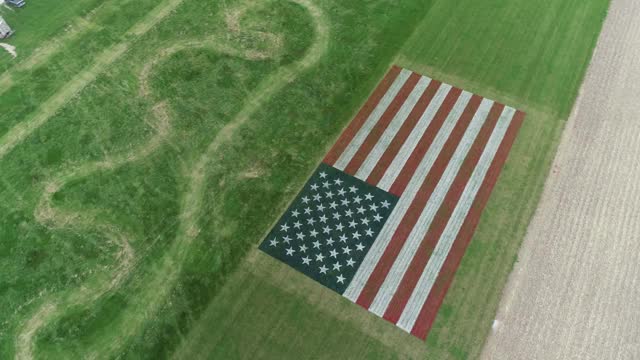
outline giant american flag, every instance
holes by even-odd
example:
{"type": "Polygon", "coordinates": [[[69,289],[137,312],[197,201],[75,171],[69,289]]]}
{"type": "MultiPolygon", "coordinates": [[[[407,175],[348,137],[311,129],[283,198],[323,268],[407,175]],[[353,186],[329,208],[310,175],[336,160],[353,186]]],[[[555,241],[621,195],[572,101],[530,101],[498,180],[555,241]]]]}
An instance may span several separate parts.
{"type": "Polygon", "coordinates": [[[515,109],[408,70],[393,66],[343,133],[293,202],[260,246],[262,250],[411,334],[425,339],[473,233],[524,117],[524,113],[515,109]]]}

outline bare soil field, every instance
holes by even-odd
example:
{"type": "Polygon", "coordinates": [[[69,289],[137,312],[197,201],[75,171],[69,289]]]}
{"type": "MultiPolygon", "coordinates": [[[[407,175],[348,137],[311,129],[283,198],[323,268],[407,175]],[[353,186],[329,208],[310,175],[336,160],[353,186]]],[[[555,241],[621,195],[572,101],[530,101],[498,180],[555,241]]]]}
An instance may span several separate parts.
{"type": "Polygon", "coordinates": [[[485,346],[482,359],[640,359],[640,279],[640,161],[640,137],[637,129],[640,116],[640,4],[637,0],[613,0],[592,61],[579,97],[565,130],[539,206],[530,225],[516,265],[503,295],[492,333],[485,346]]]}

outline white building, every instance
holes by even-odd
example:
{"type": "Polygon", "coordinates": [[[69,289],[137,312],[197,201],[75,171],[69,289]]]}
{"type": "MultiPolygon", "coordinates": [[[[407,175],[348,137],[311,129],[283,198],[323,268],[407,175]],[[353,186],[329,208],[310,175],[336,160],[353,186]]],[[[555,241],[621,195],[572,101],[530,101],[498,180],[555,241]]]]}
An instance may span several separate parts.
{"type": "Polygon", "coordinates": [[[13,31],[9,26],[0,15],[0,39],[3,39],[9,37],[13,32],[13,31]]]}

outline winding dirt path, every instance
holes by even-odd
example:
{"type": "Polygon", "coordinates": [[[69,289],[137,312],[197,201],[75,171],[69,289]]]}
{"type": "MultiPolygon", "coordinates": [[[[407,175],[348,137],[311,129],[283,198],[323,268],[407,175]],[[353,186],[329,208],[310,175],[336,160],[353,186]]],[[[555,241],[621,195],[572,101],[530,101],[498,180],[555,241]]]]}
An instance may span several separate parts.
{"type": "MultiPolygon", "coordinates": [[[[171,131],[170,115],[165,102],[159,102],[153,108],[154,122],[148,124],[157,132],[150,140],[134,150],[99,161],[64,170],[48,181],[34,213],[36,220],[52,229],[93,229],[102,232],[108,240],[120,248],[111,278],[99,280],[97,286],[86,285],[68,293],[53,296],[42,304],[23,324],[16,339],[16,359],[32,359],[35,348],[35,337],[38,331],[53,320],[65,314],[69,307],[89,305],[114,288],[130,273],[135,264],[135,255],[130,243],[130,236],[114,225],[102,222],[90,212],[75,212],[53,207],[52,197],[69,182],[84,178],[101,171],[112,171],[128,163],[141,160],[155,152],[170,135],[171,131]]],[[[153,294],[142,303],[147,314],[154,314],[175,281],[181,264],[189,250],[187,246],[197,234],[197,222],[202,203],[207,166],[221,144],[230,139],[236,129],[246,122],[264,103],[305,70],[317,62],[327,48],[328,40],[328,26],[319,9],[307,0],[290,0],[305,7],[316,22],[316,40],[302,60],[279,70],[264,81],[257,89],[252,101],[248,103],[236,117],[219,132],[190,173],[189,191],[184,197],[179,234],[164,262],[159,274],[155,274],[147,293],[153,294]]],[[[260,32],[258,36],[273,46],[268,53],[247,49],[241,50],[213,37],[179,43],[162,50],[143,68],[139,77],[141,97],[151,96],[149,77],[154,67],[169,56],[187,48],[208,47],[227,55],[256,61],[278,56],[281,49],[281,38],[275,35],[260,32]]],[[[103,356],[118,349],[126,338],[135,333],[144,322],[127,322],[127,327],[121,331],[114,331],[115,341],[110,342],[110,349],[86,349],[92,357],[103,356]]],[[[238,31],[235,21],[248,6],[246,2],[244,10],[227,19],[230,31],[238,31]]],[[[145,33],[152,26],[148,24],[136,31],[145,33]]]]}
{"type": "MultiPolygon", "coordinates": [[[[38,330],[66,311],[65,307],[92,303],[108,291],[116,287],[133,268],[135,260],[134,252],[130,245],[130,236],[111,224],[103,223],[87,212],[72,212],[52,207],[52,197],[65,185],[71,181],[86,177],[98,171],[113,170],[123,165],[146,157],[155,151],[170,131],[170,125],[165,103],[159,103],[151,109],[157,122],[151,125],[156,131],[156,135],[147,143],[125,154],[66,170],[57,175],[47,183],[34,213],[36,220],[52,229],[76,228],[81,229],[99,229],[109,241],[119,246],[120,250],[117,255],[116,264],[112,277],[98,282],[98,286],[84,286],[68,294],[55,295],[45,301],[20,327],[16,339],[16,359],[32,359],[35,345],[34,340],[38,330]]],[[[46,122],[76,94],[95,79],[107,66],[111,64],[125,52],[133,40],[129,40],[113,46],[102,52],[96,59],[90,68],[82,72],[66,84],[40,107],[30,118],[17,125],[0,138],[0,160],[16,146],[46,122]]],[[[173,11],[184,0],[167,0],[155,8],[150,14],[127,32],[140,37],[173,11]]],[[[44,61],[60,47],[53,46],[36,54],[26,62],[26,66],[34,66],[44,61]]],[[[11,73],[6,73],[0,81],[8,81],[6,85],[11,86],[11,73]]],[[[77,36],[83,30],[82,26],[77,33],[71,33],[70,38],[77,36]]]]}
{"type": "Polygon", "coordinates": [[[65,170],[55,176],[46,183],[44,190],[34,212],[35,220],[53,230],[62,229],[86,230],[91,229],[98,230],[111,243],[119,248],[115,261],[116,266],[110,271],[110,277],[99,279],[96,286],[95,281],[84,285],[72,292],[54,296],[46,301],[25,323],[19,333],[16,344],[16,359],[33,359],[34,343],[34,338],[38,330],[56,318],[64,314],[70,307],[90,304],[112,289],[116,288],[130,272],[135,264],[135,253],[130,244],[132,237],[114,225],[100,221],[98,216],[89,211],[71,211],[54,207],[52,203],[53,196],[69,183],[92,175],[102,171],[112,171],[126,164],[144,159],[156,151],[170,134],[171,126],[167,112],[165,103],[158,103],[152,110],[155,122],[149,125],[157,132],[149,141],[126,153],[108,157],[103,160],[86,164],[65,170]]]}
{"type": "MultiPolygon", "coordinates": [[[[262,81],[248,98],[252,100],[224,127],[220,130],[196,163],[188,172],[188,189],[181,202],[180,222],[175,240],[161,261],[152,278],[145,282],[145,288],[135,300],[137,305],[123,309],[126,318],[133,319],[124,326],[115,330],[120,338],[127,338],[139,332],[147,318],[136,316],[142,308],[148,317],[153,316],[158,310],[174,285],[180,272],[181,266],[189,253],[191,244],[200,232],[198,222],[202,209],[206,177],[214,163],[215,158],[221,146],[229,142],[237,129],[246,123],[252,115],[278,92],[308,69],[317,63],[327,50],[329,41],[329,23],[320,9],[311,0],[288,0],[304,7],[314,20],[315,40],[302,59],[278,70],[262,81]]],[[[113,353],[121,344],[116,339],[110,341],[108,349],[93,349],[97,353],[113,353]]]]}
{"type": "Polygon", "coordinates": [[[530,225],[513,272],[510,277],[497,314],[497,322],[481,356],[485,359],[640,359],[640,161],[640,138],[638,130],[640,113],[640,3],[636,0],[612,0],[606,21],[579,97],[565,130],[538,208],[530,225]]]}

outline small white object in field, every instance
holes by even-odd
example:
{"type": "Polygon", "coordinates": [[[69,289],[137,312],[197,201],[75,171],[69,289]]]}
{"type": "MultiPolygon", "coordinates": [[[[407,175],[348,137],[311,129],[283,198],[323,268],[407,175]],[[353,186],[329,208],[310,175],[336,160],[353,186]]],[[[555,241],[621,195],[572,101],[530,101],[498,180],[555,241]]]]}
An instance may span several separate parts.
{"type": "Polygon", "coordinates": [[[500,322],[496,319],[495,318],[492,324],[492,331],[496,331],[500,325],[500,322]]]}
{"type": "MultiPolygon", "coordinates": [[[[3,48],[13,56],[13,58],[16,58],[17,56],[16,47],[5,43],[0,43],[0,47],[3,48]]],[[[0,0],[1,1],[3,0],[0,0]]]]}

